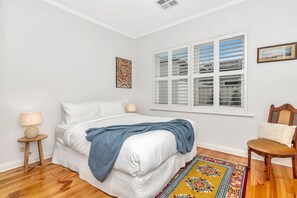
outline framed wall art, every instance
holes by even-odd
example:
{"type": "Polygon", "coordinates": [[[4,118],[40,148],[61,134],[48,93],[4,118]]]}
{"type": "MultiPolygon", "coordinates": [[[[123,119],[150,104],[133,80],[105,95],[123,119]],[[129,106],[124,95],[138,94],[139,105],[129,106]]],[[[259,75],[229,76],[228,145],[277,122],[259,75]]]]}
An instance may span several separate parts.
{"type": "Polygon", "coordinates": [[[125,59],[117,57],[116,58],[116,87],[119,88],[132,88],[132,61],[130,60],[125,59]]]}
{"type": "Polygon", "coordinates": [[[258,49],[257,62],[260,63],[270,62],[279,61],[292,60],[297,59],[297,43],[289,43],[287,44],[277,45],[259,48],[258,49]]]}

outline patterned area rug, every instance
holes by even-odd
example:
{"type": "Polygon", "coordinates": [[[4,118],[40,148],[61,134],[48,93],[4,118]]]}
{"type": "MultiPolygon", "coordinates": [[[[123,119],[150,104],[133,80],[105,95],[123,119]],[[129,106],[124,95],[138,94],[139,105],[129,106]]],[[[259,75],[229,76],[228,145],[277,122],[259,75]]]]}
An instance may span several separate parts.
{"type": "Polygon", "coordinates": [[[181,168],[166,186],[162,190],[155,198],[196,198],[200,197],[211,198],[245,198],[246,186],[247,174],[246,167],[242,165],[237,164],[227,161],[204,156],[198,154],[193,160],[187,163],[185,167],[181,168]]]}

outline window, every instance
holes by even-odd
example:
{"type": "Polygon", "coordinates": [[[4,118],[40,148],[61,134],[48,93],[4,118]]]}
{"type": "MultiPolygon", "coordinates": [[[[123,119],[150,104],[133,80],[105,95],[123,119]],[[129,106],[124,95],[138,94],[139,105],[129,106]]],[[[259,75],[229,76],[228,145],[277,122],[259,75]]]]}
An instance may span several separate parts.
{"type": "Polygon", "coordinates": [[[246,75],[244,71],[245,55],[245,43],[244,36],[239,36],[231,38],[222,40],[219,41],[219,64],[220,100],[219,105],[223,106],[244,107],[244,75],[246,75]],[[234,75],[229,75],[233,72],[234,75]]]}
{"type": "Polygon", "coordinates": [[[157,104],[168,104],[168,53],[166,52],[164,53],[162,53],[155,55],[155,72],[154,91],[155,89],[154,98],[154,103],[157,104]]]}
{"type": "Polygon", "coordinates": [[[188,93],[189,89],[188,74],[189,73],[188,68],[188,47],[181,48],[173,49],[165,52],[159,53],[154,55],[155,63],[154,88],[154,104],[159,105],[166,105],[171,104],[169,105],[184,106],[188,107],[188,93]]]}
{"type": "Polygon", "coordinates": [[[171,74],[172,81],[171,82],[171,104],[180,105],[188,105],[188,47],[180,49],[174,50],[172,51],[171,64],[172,71],[171,74]]]}
{"type": "Polygon", "coordinates": [[[197,45],[194,45],[193,50],[193,61],[194,59],[193,68],[193,80],[194,84],[193,89],[193,106],[213,106],[214,102],[213,100],[214,92],[214,42],[208,42],[210,43],[205,43],[197,45]]]}
{"type": "Polygon", "coordinates": [[[154,107],[172,110],[185,110],[185,108],[181,109],[180,107],[185,107],[189,111],[213,113],[247,113],[247,38],[246,33],[240,33],[229,35],[212,39],[192,45],[191,56],[192,61],[189,61],[189,51],[188,47],[184,47],[168,50],[165,52],[155,54],[154,98],[154,107]]]}
{"type": "Polygon", "coordinates": [[[194,100],[193,105],[196,106],[212,106],[213,104],[213,77],[208,77],[204,78],[194,78],[194,100]]]}

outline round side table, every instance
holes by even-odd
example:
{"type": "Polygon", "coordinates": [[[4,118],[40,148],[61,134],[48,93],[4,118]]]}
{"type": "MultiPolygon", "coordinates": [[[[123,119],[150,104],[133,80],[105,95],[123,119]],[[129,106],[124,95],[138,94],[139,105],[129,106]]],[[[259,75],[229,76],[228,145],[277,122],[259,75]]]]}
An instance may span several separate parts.
{"type": "Polygon", "coordinates": [[[49,136],[45,134],[40,134],[34,138],[29,138],[23,137],[18,139],[17,141],[21,143],[25,143],[25,147],[24,162],[24,172],[28,172],[30,170],[29,167],[29,163],[28,165],[29,160],[29,156],[30,142],[34,142],[37,141],[39,154],[40,164],[43,168],[44,166],[44,158],[42,146],[41,140],[46,138],[49,136]]]}

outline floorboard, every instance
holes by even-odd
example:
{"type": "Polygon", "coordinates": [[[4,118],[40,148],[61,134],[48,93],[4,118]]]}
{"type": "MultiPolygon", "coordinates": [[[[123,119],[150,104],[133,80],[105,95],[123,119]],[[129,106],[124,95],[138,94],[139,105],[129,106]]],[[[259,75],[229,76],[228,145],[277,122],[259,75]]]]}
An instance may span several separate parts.
{"type": "MultiPolygon", "coordinates": [[[[45,168],[36,167],[27,173],[24,173],[22,167],[0,173],[0,197],[19,198],[17,197],[29,198],[56,197],[60,198],[77,197],[81,197],[112,198],[110,196],[87,183],[79,178],[78,174],[68,169],[58,165],[52,164],[50,159],[47,159],[45,168]]],[[[265,179],[264,164],[262,161],[252,160],[252,169],[249,173],[247,182],[247,198],[263,198],[270,197],[275,198],[297,198],[297,180],[293,178],[291,168],[274,164],[272,166],[271,180],[268,183],[265,179]]],[[[204,155],[218,158],[242,164],[247,164],[247,158],[236,156],[224,153],[203,148],[198,148],[198,153],[204,155]]]]}

